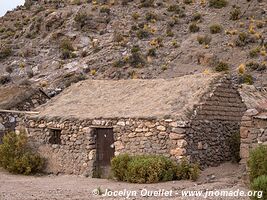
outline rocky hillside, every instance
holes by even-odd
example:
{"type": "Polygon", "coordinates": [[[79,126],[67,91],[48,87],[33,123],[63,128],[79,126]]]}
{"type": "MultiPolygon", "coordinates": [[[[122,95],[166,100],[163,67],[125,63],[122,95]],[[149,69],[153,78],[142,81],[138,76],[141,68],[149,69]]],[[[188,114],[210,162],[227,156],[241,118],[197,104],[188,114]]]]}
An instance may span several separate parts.
{"type": "Polygon", "coordinates": [[[259,86],[267,86],[267,1],[263,0],[143,0],[71,0],[27,0],[24,6],[20,6],[0,19],[0,84],[10,84],[18,82],[22,84],[38,84],[53,95],[74,82],[88,78],[93,79],[167,78],[196,73],[212,73],[216,71],[229,72],[233,73],[239,83],[255,84],[259,86]]]}

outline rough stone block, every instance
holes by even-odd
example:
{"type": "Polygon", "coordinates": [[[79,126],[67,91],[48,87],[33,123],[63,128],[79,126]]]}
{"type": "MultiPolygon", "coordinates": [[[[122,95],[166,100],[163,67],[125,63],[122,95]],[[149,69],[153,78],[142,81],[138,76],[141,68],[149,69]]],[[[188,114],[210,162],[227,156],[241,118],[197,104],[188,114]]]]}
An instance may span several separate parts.
{"type": "Polygon", "coordinates": [[[184,134],[174,133],[173,132],[169,134],[169,136],[171,140],[175,140],[184,138],[185,135],[184,134]]]}

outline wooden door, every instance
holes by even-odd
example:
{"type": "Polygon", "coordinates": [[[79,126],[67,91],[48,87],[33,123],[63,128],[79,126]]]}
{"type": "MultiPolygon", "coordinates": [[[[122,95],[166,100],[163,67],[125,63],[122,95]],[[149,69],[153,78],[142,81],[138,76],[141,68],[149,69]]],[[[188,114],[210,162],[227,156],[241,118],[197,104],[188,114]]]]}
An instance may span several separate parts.
{"type": "Polygon", "coordinates": [[[99,179],[100,178],[106,178],[109,176],[110,172],[111,159],[114,157],[115,150],[114,147],[114,136],[113,129],[109,128],[97,128],[95,134],[96,132],[96,166],[99,179]]]}

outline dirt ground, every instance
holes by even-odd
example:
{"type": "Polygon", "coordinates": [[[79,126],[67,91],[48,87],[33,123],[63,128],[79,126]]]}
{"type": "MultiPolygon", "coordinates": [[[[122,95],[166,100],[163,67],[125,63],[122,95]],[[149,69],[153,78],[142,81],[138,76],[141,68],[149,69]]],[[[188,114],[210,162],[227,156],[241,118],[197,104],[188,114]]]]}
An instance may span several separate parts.
{"type": "Polygon", "coordinates": [[[230,163],[226,163],[221,166],[207,169],[202,172],[198,182],[184,181],[175,181],[156,184],[133,184],[118,182],[112,180],[96,179],[67,175],[62,175],[56,176],[52,175],[40,176],[30,176],[12,175],[3,170],[0,170],[0,200],[80,200],[103,199],[130,199],[134,200],[141,199],[157,199],[166,200],[170,199],[183,200],[198,199],[196,200],[205,199],[217,200],[222,199],[229,199],[249,200],[249,197],[211,197],[205,198],[205,194],[201,197],[186,197],[182,196],[182,191],[188,190],[205,191],[231,191],[239,190],[247,192],[248,190],[241,179],[242,173],[238,165],[235,165],[230,163]],[[101,192],[105,193],[106,190],[113,191],[121,191],[125,190],[130,191],[136,191],[136,196],[133,192],[131,197],[127,198],[127,196],[121,197],[116,196],[106,197],[99,195],[94,195],[94,193],[101,192]],[[146,195],[145,191],[157,191],[161,189],[167,191],[166,195],[146,197],[142,197],[142,194],[146,195]]]}

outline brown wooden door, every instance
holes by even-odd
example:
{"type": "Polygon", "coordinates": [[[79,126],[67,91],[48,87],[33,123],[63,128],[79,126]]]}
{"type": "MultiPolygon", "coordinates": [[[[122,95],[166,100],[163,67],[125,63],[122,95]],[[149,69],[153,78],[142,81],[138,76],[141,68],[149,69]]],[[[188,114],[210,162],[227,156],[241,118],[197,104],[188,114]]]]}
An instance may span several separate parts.
{"type": "Polygon", "coordinates": [[[113,129],[103,128],[100,128],[96,129],[96,162],[97,170],[99,174],[98,176],[102,178],[107,178],[109,174],[110,170],[110,162],[111,160],[114,156],[115,151],[114,146],[114,136],[113,129]]]}

